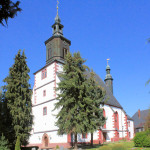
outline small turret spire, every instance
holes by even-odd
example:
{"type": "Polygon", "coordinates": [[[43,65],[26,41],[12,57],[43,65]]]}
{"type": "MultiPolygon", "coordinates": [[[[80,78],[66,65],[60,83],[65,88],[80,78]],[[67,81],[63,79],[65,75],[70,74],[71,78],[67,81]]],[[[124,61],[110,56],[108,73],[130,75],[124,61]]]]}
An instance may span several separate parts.
{"type": "Polygon", "coordinates": [[[113,94],[113,79],[110,73],[110,69],[111,70],[109,65],[108,62],[110,59],[107,59],[106,73],[105,80],[104,80],[106,85],[110,90],[113,94]]]}
{"type": "Polygon", "coordinates": [[[108,57],[107,62],[107,66],[110,59],[108,57]]]}
{"type": "Polygon", "coordinates": [[[60,23],[61,21],[60,16],[59,18],[58,12],[59,6],[58,8],[59,2],[58,0],[57,1],[57,8],[56,6],[57,10],[57,14],[55,18],[55,22],[52,26],[53,30],[53,35],[62,35],[63,37],[63,28],[64,26],[60,23]]]}
{"type": "Polygon", "coordinates": [[[58,14],[58,10],[59,6],[58,8],[59,2],[58,0],[57,1],[57,16],[58,14]]]}

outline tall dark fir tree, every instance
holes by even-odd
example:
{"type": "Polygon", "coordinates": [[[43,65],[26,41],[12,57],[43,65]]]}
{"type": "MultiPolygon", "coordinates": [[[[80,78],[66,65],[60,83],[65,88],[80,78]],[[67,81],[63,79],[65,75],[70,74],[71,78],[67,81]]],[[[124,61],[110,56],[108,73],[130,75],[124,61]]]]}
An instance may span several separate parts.
{"type": "Polygon", "coordinates": [[[103,101],[104,95],[105,97],[105,92],[97,85],[94,79],[94,75],[91,75],[89,79],[86,73],[87,70],[88,72],[88,67],[84,65],[85,60],[81,59],[80,53],[74,53],[73,56],[69,53],[68,53],[65,59],[65,63],[63,68],[63,72],[59,75],[61,80],[58,84],[58,88],[57,89],[59,93],[58,96],[58,101],[55,106],[55,109],[59,109],[59,113],[57,115],[57,120],[56,124],[59,128],[58,133],[61,134],[68,134],[73,133],[75,138],[74,141],[75,145],[74,145],[76,150],[77,148],[77,134],[80,133],[92,133],[97,130],[100,126],[104,124],[105,120],[102,113],[102,109],[100,109],[100,105],[103,101]]]}
{"type": "Polygon", "coordinates": [[[30,78],[29,73],[30,71],[27,65],[26,58],[24,51],[23,51],[21,55],[21,50],[19,50],[18,53],[15,58],[15,62],[11,68],[10,67],[8,78],[7,76],[4,80],[5,83],[6,81],[6,93],[5,95],[8,102],[8,105],[7,105],[10,111],[10,114],[12,118],[12,124],[14,128],[15,132],[15,138],[17,139],[18,135],[20,137],[20,141],[21,145],[26,145],[32,128],[33,117],[32,114],[32,109],[31,96],[32,92],[30,88],[29,80],[30,78]]]}
{"type": "Polygon", "coordinates": [[[0,134],[3,134],[8,141],[8,146],[9,148],[14,150],[15,138],[15,133],[14,129],[12,125],[12,118],[10,114],[10,112],[7,106],[8,102],[5,96],[6,91],[6,87],[4,86],[3,86],[0,92],[0,134]]]}

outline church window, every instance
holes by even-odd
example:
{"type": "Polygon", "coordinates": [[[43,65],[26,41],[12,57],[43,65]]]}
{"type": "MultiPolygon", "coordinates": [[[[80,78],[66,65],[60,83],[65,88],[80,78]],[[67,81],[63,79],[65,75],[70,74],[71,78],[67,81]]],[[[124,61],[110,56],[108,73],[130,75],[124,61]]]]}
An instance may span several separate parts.
{"type": "Polygon", "coordinates": [[[115,119],[114,117],[115,121],[115,129],[116,127],[119,131],[119,116],[117,110],[115,113],[115,119]]]}
{"type": "Polygon", "coordinates": [[[47,76],[47,69],[43,69],[42,72],[42,79],[46,78],[47,76]]]}
{"type": "Polygon", "coordinates": [[[128,127],[130,127],[130,121],[128,121],[128,127]]]}
{"type": "Polygon", "coordinates": [[[64,48],[63,51],[63,57],[64,59],[67,54],[67,49],[64,48]]]}
{"type": "Polygon", "coordinates": [[[45,98],[46,94],[46,90],[43,91],[43,95],[45,98]]]}
{"type": "Polygon", "coordinates": [[[83,139],[87,138],[87,134],[86,133],[82,133],[82,137],[83,139]]]}
{"type": "MultiPolygon", "coordinates": [[[[103,111],[103,115],[106,119],[106,113],[104,108],[103,111]]],[[[103,127],[104,128],[106,129],[106,121],[103,127]]]]}
{"type": "Polygon", "coordinates": [[[43,115],[47,115],[47,107],[44,107],[43,110],[43,115]]]}

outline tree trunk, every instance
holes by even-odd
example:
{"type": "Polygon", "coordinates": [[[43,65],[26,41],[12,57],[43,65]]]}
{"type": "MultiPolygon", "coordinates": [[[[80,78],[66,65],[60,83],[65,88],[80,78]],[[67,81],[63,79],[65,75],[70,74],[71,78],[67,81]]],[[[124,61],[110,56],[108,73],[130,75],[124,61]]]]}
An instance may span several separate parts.
{"type": "Polygon", "coordinates": [[[75,133],[75,140],[74,145],[74,149],[77,150],[77,133],[75,133]]]}
{"type": "Polygon", "coordinates": [[[93,133],[91,133],[91,145],[93,148],[93,133]]]}

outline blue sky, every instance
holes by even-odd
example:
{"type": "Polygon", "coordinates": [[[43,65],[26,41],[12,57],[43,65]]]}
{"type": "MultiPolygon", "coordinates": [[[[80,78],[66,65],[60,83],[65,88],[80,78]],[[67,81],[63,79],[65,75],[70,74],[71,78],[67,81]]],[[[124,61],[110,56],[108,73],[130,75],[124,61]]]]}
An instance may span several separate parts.
{"type": "MultiPolygon", "coordinates": [[[[131,116],[139,109],[148,109],[150,106],[150,85],[145,86],[146,81],[150,78],[150,44],[146,44],[146,40],[150,37],[150,1],[146,0],[103,0],[60,0],[59,11],[59,15],[61,19],[61,22],[64,26],[64,36],[73,42],[70,48],[72,53],[75,52],[80,51],[82,57],[87,60],[86,64],[91,68],[103,79],[105,78],[106,59],[109,58],[111,59],[109,63],[111,68],[111,73],[114,79],[114,95],[123,107],[127,113],[131,116]]],[[[21,4],[22,12],[17,14],[19,15],[13,19],[8,19],[8,27],[4,27],[0,25],[0,67],[1,71],[0,76],[0,86],[4,85],[3,84],[2,80],[8,75],[9,69],[14,63],[14,58],[19,49],[25,49],[25,53],[27,57],[27,62],[30,69],[30,81],[32,88],[34,83],[34,78],[33,73],[45,65],[46,61],[46,50],[44,42],[50,37],[52,36],[52,32],[51,25],[54,23],[54,19],[56,15],[56,0],[39,0],[25,1],[21,0],[21,4]]]]}

